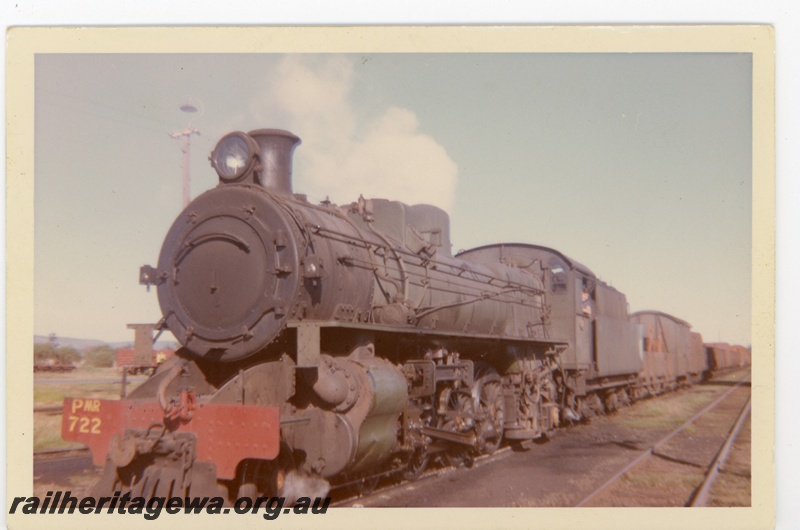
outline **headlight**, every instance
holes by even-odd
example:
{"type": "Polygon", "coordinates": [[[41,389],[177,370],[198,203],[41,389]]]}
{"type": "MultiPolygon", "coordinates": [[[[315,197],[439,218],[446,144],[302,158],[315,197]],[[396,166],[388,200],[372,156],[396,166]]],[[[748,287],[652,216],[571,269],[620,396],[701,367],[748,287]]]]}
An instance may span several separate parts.
{"type": "Polygon", "coordinates": [[[211,162],[222,181],[237,181],[253,169],[258,149],[256,142],[247,134],[240,132],[233,132],[223,137],[217,144],[211,156],[211,162]]]}

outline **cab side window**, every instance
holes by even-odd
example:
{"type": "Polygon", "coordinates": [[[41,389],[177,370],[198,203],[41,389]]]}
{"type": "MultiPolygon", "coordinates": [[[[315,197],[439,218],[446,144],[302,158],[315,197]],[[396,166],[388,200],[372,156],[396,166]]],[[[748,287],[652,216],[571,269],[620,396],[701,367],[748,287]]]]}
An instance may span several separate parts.
{"type": "Polygon", "coordinates": [[[576,293],[579,311],[580,314],[589,318],[592,318],[594,312],[593,308],[595,295],[594,284],[589,278],[583,277],[576,277],[575,286],[576,284],[576,293]]]}
{"type": "Polygon", "coordinates": [[[567,271],[565,265],[556,259],[554,257],[550,262],[550,291],[555,294],[563,293],[567,291],[567,271]]]}

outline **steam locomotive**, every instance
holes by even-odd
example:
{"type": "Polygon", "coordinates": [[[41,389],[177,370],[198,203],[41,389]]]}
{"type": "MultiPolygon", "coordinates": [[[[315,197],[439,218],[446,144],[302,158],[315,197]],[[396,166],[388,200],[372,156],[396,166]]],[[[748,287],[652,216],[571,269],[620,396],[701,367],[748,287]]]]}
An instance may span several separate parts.
{"type": "Polygon", "coordinates": [[[660,314],[629,317],[626,296],[597,278],[588,268],[552,249],[528,244],[494,244],[451,255],[448,214],[436,207],[361,197],[350,205],[314,204],[292,190],[292,154],[300,138],[279,129],[229,133],[218,142],[210,158],[220,184],[195,199],[176,219],[165,239],[157,265],[140,268],[140,284],[155,286],[163,316],[158,328],[170,330],[184,347],[123,401],[72,398],[65,400],[62,437],[90,445],[96,464],[106,466],[95,491],[104,495],[123,490],[142,496],[182,495],[236,497],[279,494],[297,479],[342,484],[393,472],[414,478],[433,458],[456,464],[496,450],[504,440],[516,442],[545,437],[560,425],[614,409],[629,401],[699,377],[708,365],[684,363],[664,372],[666,337],[688,335],[688,323],[666,333],[660,314]]]}

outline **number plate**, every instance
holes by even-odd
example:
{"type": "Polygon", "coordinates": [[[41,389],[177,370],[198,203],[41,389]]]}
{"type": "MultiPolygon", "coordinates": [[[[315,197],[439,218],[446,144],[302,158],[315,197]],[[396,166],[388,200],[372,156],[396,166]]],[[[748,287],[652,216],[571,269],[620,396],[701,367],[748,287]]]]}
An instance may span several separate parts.
{"type": "MultiPolygon", "coordinates": [[[[218,478],[234,478],[237,464],[246,458],[273,459],[278,455],[280,443],[280,416],[278,407],[270,407],[218,404],[197,405],[192,412],[192,420],[187,422],[174,421],[167,426],[169,431],[190,432],[197,434],[198,459],[216,463],[218,478]]],[[[86,398],[66,398],[63,405],[62,436],[64,440],[83,443],[91,449],[95,466],[102,466],[105,462],[112,438],[115,434],[124,435],[126,429],[147,429],[151,424],[164,422],[164,414],[157,402],[145,401],[109,400],[86,398]]]]}

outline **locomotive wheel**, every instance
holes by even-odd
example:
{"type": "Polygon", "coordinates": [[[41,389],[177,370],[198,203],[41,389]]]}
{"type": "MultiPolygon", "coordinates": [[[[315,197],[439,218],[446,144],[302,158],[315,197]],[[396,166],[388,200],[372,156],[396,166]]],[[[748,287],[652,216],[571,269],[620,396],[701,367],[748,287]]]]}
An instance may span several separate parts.
{"type": "Polygon", "coordinates": [[[407,480],[414,480],[420,477],[427,467],[430,459],[430,457],[425,448],[417,448],[412,454],[409,460],[408,465],[403,472],[403,477],[407,480]]]}
{"type": "Polygon", "coordinates": [[[499,376],[495,373],[481,377],[478,382],[479,400],[479,415],[480,419],[477,426],[482,448],[488,454],[493,454],[502,443],[505,418],[505,403],[499,376]]]}
{"type": "Polygon", "coordinates": [[[362,479],[356,483],[356,487],[358,491],[359,496],[364,496],[369,495],[374,492],[378,485],[380,479],[379,475],[362,479]]]}
{"type": "Polygon", "coordinates": [[[617,393],[617,400],[619,407],[623,407],[627,406],[631,404],[631,400],[628,393],[624,388],[617,393]]]}
{"type": "Polygon", "coordinates": [[[462,447],[454,447],[445,454],[445,458],[446,464],[455,468],[456,468],[463,464],[467,468],[471,468],[474,463],[474,457],[470,450],[470,449],[462,447]]]}
{"type": "Polygon", "coordinates": [[[445,413],[440,419],[439,424],[440,428],[460,433],[465,432],[472,428],[474,424],[474,409],[472,397],[468,393],[461,391],[448,391],[445,397],[447,401],[445,413]]]}
{"type": "MultiPolygon", "coordinates": [[[[462,391],[446,390],[447,395],[442,396],[446,401],[447,404],[445,414],[440,418],[439,427],[453,432],[463,433],[471,430],[474,426],[474,402],[471,395],[462,391]]],[[[457,467],[463,463],[468,467],[471,467],[472,459],[469,453],[470,449],[455,443],[451,448],[446,451],[443,456],[447,465],[457,467]]]]}

